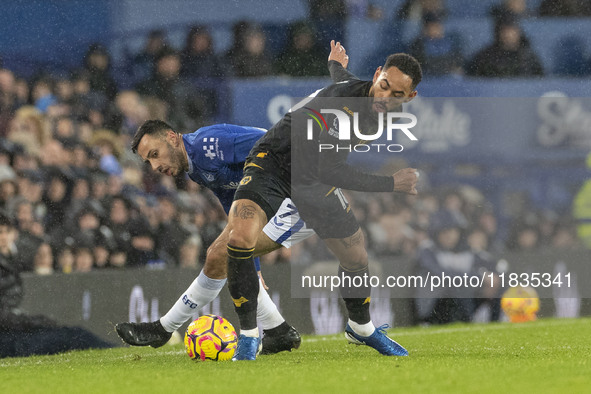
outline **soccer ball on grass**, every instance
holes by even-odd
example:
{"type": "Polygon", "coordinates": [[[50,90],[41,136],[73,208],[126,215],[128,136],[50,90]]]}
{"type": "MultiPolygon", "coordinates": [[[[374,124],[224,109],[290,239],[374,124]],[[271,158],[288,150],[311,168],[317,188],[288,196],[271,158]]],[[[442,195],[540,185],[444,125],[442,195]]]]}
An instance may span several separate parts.
{"type": "Polygon", "coordinates": [[[193,321],[188,327],[186,331],[184,341],[186,350],[190,358],[196,361],[203,361],[207,360],[220,361],[225,361],[230,360],[234,354],[237,344],[237,336],[234,328],[230,322],[224,318],[216,315],[204,315],[193,321]]]}
{"type": "Polygon", "coordinates": [[[537,293],[532,287],[510,287],[503,295],[501,302],[501,308],[508,317],[511,322],[524,322],[536,320],[540,304],[540,301],[537,293]]]}

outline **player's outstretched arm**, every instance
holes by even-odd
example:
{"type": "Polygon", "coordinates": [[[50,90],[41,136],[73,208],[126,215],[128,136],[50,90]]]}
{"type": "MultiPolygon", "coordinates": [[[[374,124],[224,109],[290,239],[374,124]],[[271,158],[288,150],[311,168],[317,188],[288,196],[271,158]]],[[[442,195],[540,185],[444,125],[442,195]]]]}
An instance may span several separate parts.
{"type": "Polygon", "coordinates": [[[413,168],[406,168],[396,172],[393,176],[394,180],[394,191],[414,195],[418,194],[416,187],[417,182],[419,174],[417,170],[413,168]]]}
{"type": "Polygon", "coordinates": [[[345,68],[348,66],[349,58],[344,47],[338,42],[331,40],[331,50],[328,59],[328,66],[332,81],[335,83],[346,81],[353,79],[360,79],[345,68]]]}

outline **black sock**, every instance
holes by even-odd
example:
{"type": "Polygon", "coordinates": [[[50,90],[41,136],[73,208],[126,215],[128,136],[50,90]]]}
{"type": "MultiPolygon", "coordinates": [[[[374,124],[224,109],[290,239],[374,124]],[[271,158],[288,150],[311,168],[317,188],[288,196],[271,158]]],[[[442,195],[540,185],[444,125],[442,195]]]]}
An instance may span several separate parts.
{"type": "Polygon", "coordinates": [[[338,274],[342,281],[340,288],[340,292],[346,306],[350,319],[359,324],[365,324],[371,321],[369,310],[371,288],[369,285],[369,273],[368,266],[358,271],[349,271],[340,266],[338,274]]]}
{"type": "Polygon", "coordinates": [[[246,330],[257,328],[256,316],[257,306],[257,300],[259,289],[259,282],[254,263],[254,248],[250,249],[245,249],[229,245],[227,246],[228,256],[228,285],[230,293],[234,303],[236,312],[239,318],[241,329],[246,330]]]}

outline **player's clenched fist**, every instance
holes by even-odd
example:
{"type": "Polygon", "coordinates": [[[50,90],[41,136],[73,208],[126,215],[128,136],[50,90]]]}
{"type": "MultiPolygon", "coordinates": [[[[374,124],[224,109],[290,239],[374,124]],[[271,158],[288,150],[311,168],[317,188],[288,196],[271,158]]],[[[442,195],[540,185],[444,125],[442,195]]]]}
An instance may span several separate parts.
{"type": "Polygon", "coordinates": [[[419,173],[416,169],[412,168],[406,168],[401,170],[400,170],[393,175],[394,181],[394,192],[400,192],[415,195],[417,194],[416,185],[419,177],[419,173]]]}

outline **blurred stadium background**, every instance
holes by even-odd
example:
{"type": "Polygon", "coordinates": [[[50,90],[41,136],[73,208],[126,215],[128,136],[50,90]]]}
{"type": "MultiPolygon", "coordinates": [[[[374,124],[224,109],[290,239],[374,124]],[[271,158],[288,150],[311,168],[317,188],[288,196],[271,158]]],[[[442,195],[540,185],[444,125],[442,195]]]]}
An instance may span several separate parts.
{"type": "MultiPolygon", "coordinates": [[[[383,267],[399,266],[412,273],[420,266],[421,244],[445,227],[458,227],[462,236],[457,248],[482,257],[493,270],[535,271],[535,266],[556,274],[587,263],[591,214],[589,101],[591,66],[591,6],[588,0],[366,0],[118,1],[8,1],[2,2],[0,19],[0,136],[0,206],[18,221],[19,237],[16,244],[27,290],[23,310],[48,314],[64,323],[84,325],[106,336],[109,321],[152,320],[163,314],[196,275],[207,248],[224,226],[223,212],[210,194],[184,179],[167,179],[151,173],[128,149],[130,137],[145,118],[165,118],[181,131],[190,132],[204,125],[220,122],[269,127],[286,111],[292,98],[304,96],[328,83],[326,64],[330,38],[342,41],[351,58],[349,69],[361,77],[369,78],[390,52],[409,51],[422,61],[425,73],[418,95],[435,99],[429,120],[435,125],[425,137],[431,149],[416,147],[387,167],[417,166],[422,172],[419,198],[349,194],[367,237],[371,258],[383,267]],[[449,119],[459,112],[472,124],[461,142],[449,119]],[[547,134],[540,131],[545,122],[537,110],[544,102],[557,120],[547,134]],[[524,109],[528,114],[515,126],[496,107],[524,109]],[[486,122],[479,106],[468,108],[471,101],[490,108],[494,115],[486,122]]],[[[273,294],[289,317],[304,313],[315,318],[302,318],[304,332],[329,333],[341,331],[343,319],[336,300],[290,300],[288,260],[296,258],[301,268],[330,257],[312,241],[300,247],[266,256],[263,267],[273,294]]],[[[546,295],[540,315],[573,317],[590,312],[580,285],[546,295]]],[[[404,325],[453,319],[419,315],[412,301],[399,299],[379,305],[384,322],[404,325]]],[[[226,293],[211,309],[232,317],[226,293]]],[[[495,304],[479,314],[471,307],[468,319],[490,320],[495,304]]],[[[425,103],[414,108],[425,111],[425,103]]]]}

